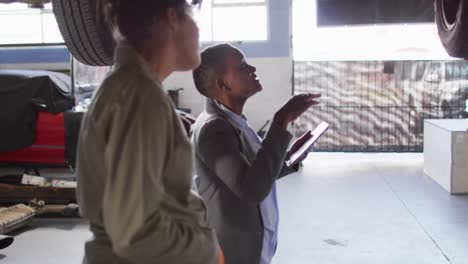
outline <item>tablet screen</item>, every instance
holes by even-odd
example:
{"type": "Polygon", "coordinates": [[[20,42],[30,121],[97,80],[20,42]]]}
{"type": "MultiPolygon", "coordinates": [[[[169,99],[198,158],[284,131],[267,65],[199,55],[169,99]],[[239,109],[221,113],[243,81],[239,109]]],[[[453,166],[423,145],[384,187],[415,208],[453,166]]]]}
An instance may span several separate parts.
{"type": "Polygon", "coordinates": [[[312,137],[305,142],[298,150],[291,154],[289,159],[286,162],[286,166],[290,166],[296,163],[299,159],[305,152],[310,151],[311,146],[315,143],[322,134],[328,129],[329,125],[325,122],[321,122],[311,133],[312,137]]]}

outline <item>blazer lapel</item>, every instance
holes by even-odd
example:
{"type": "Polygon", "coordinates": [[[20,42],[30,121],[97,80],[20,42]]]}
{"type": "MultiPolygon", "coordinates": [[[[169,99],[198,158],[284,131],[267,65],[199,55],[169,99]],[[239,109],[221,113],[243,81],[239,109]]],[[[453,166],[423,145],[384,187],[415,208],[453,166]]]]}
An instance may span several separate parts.
{"type": "Polygon", "coordinates": [[[231,125],[235,130],[241,145],[241,152],[247,159],[250,164],[253,162],[256,156],[249,144],[245,134],[239,129],[237,127],[229,118],[223,110],[219,108],[215,101],[211,98],[206,97],[206,102],[206,108],[205,106],[206,112],[210,115],[217,116],[222,118],[229,122],[231,125]]]}

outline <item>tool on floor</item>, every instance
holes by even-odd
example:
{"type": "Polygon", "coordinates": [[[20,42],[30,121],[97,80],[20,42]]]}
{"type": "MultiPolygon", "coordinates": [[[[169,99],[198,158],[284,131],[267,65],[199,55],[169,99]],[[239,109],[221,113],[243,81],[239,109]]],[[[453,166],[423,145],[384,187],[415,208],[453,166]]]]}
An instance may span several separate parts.
{"type": "Polygon", "coordinates": [[[78,216],[78,204],[58,205],[47,205],[41,200],[34,199],[30,201],[30,205],[18,204],[7,207],[0,207],[0,249],[8,247],[14,241],[13,237],[4,235],[22,227],[30,223],[34,216],[49,214],[60,214],[66,216],[78,216]]]}
{"type": "Polygon", "coordinates": [[[5,248],[12,244],[14,240],[14,238],[10,236],[0,235],[0,250],[5,248]]]}

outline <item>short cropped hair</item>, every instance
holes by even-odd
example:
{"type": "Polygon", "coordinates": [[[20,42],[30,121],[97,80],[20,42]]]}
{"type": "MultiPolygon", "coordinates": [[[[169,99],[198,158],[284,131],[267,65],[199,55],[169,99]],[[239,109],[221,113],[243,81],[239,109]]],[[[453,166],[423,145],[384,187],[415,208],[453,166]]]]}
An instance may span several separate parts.
{"type": "Polygon", "coordinates": [[[241,51],[230,44],[224,43],[225,44],[220,44],[209,47],[202,51],[200,56],[201,58],[201,62],[199,66],[193,71],[193,77],[195,86],[199,93],[205,96],[209,97],[213,97],[213,91],[216,86],[216,81],[221,75],[225,73],[225,61],[228,55],[235,53],[243,56],[241,51]]]}

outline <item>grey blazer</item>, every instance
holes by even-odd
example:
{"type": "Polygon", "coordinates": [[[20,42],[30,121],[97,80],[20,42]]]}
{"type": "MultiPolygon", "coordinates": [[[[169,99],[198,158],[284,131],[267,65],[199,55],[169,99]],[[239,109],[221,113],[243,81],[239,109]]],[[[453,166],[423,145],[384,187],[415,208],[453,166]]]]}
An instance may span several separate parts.
{"type": "Polygon", "coordinates": [[[193,129],[194,162],[197,175],[196,183],[200,194],[203,198],[207,206],[207,212],[208,224],[216,229],[217,236],[225,255],[227,264],[258,264],[260,260],[263,237],[263,225],[259,205],[269,194],[275,181],[282,176],[294,172],[284,162],[288,145],[292,137],[289,132],[277,126],[273,123],[262,143],[262,147],[256,155],[249,145],[247,137],[231,123],[225,114],[212,99],[207,98],[205,111],[198,117],[193,129]]]}

